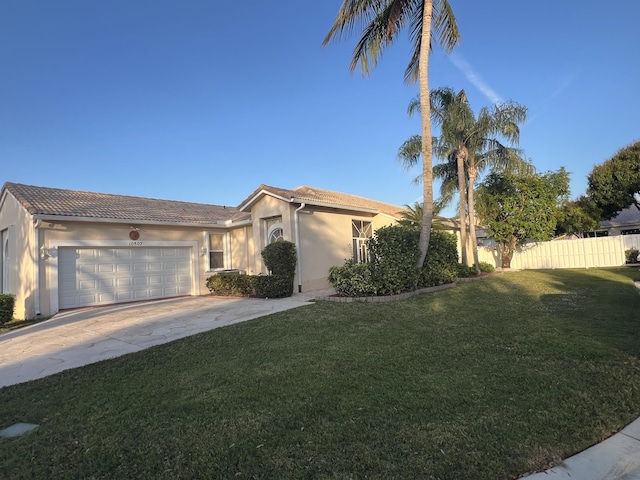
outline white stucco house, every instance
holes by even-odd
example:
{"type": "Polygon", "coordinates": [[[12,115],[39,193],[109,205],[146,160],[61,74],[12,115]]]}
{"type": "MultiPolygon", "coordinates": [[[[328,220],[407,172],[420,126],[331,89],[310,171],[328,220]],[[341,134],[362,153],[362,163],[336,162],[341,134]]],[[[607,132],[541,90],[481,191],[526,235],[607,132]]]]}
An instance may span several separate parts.
{"type": "Polygon", "coordinates": [[[328,287],[328,268],[352,257],[362,260],[366,253],[365,243],[379,227],[396,223],[403,208],[357,196],[305,186],[290,190],[262,185],[253,192],[238,206],[211,205],[34,186],[7,182],[0,193],[0,292],[16,295],[15,318],[32,318],[39,315],[48,316],[65,309],[188,295],[208,294],[205,283],[207,277],[219,271],[237,271],[248,274],[267,273],[260,253],[266,245],[281,238],[296,243],[298,262],[295,284],[298,291],[305,291],[328,287]]]}

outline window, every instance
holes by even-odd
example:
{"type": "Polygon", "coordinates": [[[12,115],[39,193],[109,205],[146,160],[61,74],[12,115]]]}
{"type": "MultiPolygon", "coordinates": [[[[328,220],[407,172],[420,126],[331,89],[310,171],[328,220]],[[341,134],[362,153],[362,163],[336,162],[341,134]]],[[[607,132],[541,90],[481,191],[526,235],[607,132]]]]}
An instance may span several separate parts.
{"type": "Polygon", "coordinates": [[[368,241],[372,236],[372,229],[371,222],[358,220],[352,220],[353,253],[353,259],[358,263],[364,263],[369,261],[368,241]]]}
{"type": "Polygon", "coordinates": [[[225,251],[224,247],[225,243],[225,234],[221,233],[221,234],[214,233],[209,235],[209,268],[212,270],[217,269],[221,269],[225,268],[224,255],[225,251]]]}
{"type": "Polygon", "coordinates": [[[608,231],[604,230],[600,230],[598,231],[594,231],[584,232],[584,238],[595,238],[608,236],[608,231]]]}
{"type": "Polygon", "coordinates": [[[282,225],[282,217],[275,217],[265,220],[265,225],[267,236],[266,243],[271,244],[276,242],[280,240],[284,240],[284,233],[282,225]]]}

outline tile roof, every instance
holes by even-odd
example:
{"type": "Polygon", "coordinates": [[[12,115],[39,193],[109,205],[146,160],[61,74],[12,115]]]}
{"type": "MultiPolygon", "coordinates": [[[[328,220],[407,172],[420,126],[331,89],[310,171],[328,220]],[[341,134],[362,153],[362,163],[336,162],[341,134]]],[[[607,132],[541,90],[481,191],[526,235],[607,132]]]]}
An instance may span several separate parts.
{"type": "Polygon", "coordinates": [[[249,214],[241,212],[235,207],[231,207],[138,197],[71,190],[35,186],[6,182],[1,191],[9,191],[31,215],[59,216],[104,219],[119,219],[123,220],[195,224],[212,224],[218,221],[238,221],[251,218],[249,214]]]}
{"type": "Polygon", "coordinates": [[[262,185],[252,193],[241,205],[246,205],[261,192],[264,191],[283,198],[300,202],[307,202],[313,204],[322,204],[336,207],[337,208],[348,208],[372,210],[395,217],[399,217],[399,212],[406,210],[406,207],[402,207],[357,196],[323,189],[315,187],[301,186],[290,190],[266,185],[262,185]]]}
{"type": "Polygon", "coordinates": [[[600,227],[604,228],[620,226],[631,226],[640,225],[640,209],[635,206],[636,205],[632,205],[620,211],[613,219],[600,222],[600,227]]]}

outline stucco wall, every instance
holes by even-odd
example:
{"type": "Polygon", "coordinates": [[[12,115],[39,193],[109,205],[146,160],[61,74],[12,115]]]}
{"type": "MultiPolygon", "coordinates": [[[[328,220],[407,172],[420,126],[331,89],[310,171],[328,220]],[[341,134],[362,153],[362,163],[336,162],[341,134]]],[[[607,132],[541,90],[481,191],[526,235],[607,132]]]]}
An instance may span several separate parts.
{"type": "Polygon", "coordinates": [[[266,268],[263,263],[261,253],[267,243],[266,220],[279,216],[282,217],[282,224],[284,239],[295,243],[295,238],[293,212],[294,210],[289,203],[267,195],[262,197],[251,209],[253,228],[253,244],[255,247],[252,264],[252,274],[267,273],[266,268]]]}
{"type": "Polygon", "coordinates": [[[305,209],[300,214],[300,241],[302,280],[301,285],[303,291],[329,287],[328,279],[329,267],[337,265],[341,265],[353,256],[352,237],[352,220],[370,221],[374,230],[395,223],[394,219],[381,215],[367,215],[360,212],[351,212],[332,209],[305,209]]]}
{"type": "Polygon", "coordinates": [[[34,295],[35,275],[34,268],[37,257],[36,251],[38,244],[38,239],[34,237],[36,233],[30,216],[11,194],[4,196],[0,210],[0,230],[5,232],[3,238],[9,238],[9,257],[6,264],[7,272],[7,285],[1,289],[15,295],[16,299],[14,317],[19,319],[35,317],[35,302],[34,295]]]}
{"type": "MultiPolygon", "coordinates": [[[[299,226],[299,237],[298,254],[300,262],[300,279],[297,271],[294,281],[296,290],[300,286],[302,291],[306,291],[329,287],[328,274],[330,266],[341,265],[352,256],[352,220],[370,221],[374,230],[384,226],[396,223],[393,219],[387,216],[313,206],[306,206],[298,212],[299,226]]],[[[297,244],[296,231],[296,211],[301,204],[293,204],[266,194],[254,204],[251,211],[253,220],[253,239],[255,247],[254,264],[254,273],[267,273],[262,261],[260,253],[267,243],[266,220],[281,215],[284,239],[297,244]]]]}

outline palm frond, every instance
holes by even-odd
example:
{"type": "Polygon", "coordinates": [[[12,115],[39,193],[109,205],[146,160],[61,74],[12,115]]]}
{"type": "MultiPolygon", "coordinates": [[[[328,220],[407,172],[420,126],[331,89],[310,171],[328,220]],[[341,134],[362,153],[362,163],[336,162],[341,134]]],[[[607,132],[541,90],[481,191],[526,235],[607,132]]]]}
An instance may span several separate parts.
{"type": "Polygon", "coordinates": [[[403,167],[407,170],[418,164],[422,153],[422,137],[419,135],[413,135],[401,145],[398,151],[397,157],[400,163],[402,163],[403,167]]]}
{"type": "Polygon", "coordinates": [[[433,1],[433,32],[436,36],[440,45],[446,53],[450,53],[453,49],[460,41],[460,35],[454,13],[448,1],[446,0],[433,1]]]}

